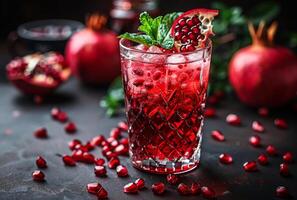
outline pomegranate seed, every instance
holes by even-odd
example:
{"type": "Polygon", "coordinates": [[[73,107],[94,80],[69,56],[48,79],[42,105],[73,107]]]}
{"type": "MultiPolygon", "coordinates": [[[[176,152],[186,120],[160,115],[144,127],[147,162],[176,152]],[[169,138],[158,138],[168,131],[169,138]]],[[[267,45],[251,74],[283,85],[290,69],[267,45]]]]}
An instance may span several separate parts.
{"type": "Polygon", "coordinates": [[[121,129],[119,128],[113,128],[110,133],[110,137],[114,139],[118,139],[121,134],[121,129]]]}
{"type": "Polygon", "coordinates": [[[229,114],[228,116],[227,114],[226,121],[226,122],[230,124],[231,125],[237,126],[241,125],[241,120],[238,115],[234,114],[229,114]]]}
{"type": "Polygon", "coordinates": [[[133,85],[137,87],[142,86],[144,82],[144,79],[142,78],[138,78],[133,81],[133,85]]]}
{"type": "Polygon", "coordinates": [[[95,161],[95,159],[93,155],[87,152],[84,152],[82,156],[83,158],[83,162],[89,164],[93,164],[95,161]]]}
{"type": "Polygon", "coordinates": [[[137,193],[138,189],[137,185],[134,183],[129,183],[125,185],[123,189],[124,193],[137,193]]]}
{"type": "Polygon", "coordinates": [[[159,79],[161,79],[159,78],[163,75],[162,74],[161,72],[157,70],[158,71],[155,71],[152,77],[154,81],[155,79],[155,81],[159,79]]]}
{"type": "Polygon", "coordinates": [[[72,157],[68,155],[64,155],[62,158],[63,161],[66,166],[76,166],[76,162],[72,157]]]}
{"type": "Polygon", "coordinates": [[[126,147],[122,144],[118,145],[114,150],[114,152],[118,155],[127,155],[129,150],[128,149],[127,147],[126,147]]]}
{"type": "Polygon", "coordinates": [[[276,189],[276,196],[282,198],[286,198],[290,197],[289,191],[287,187],[283,186],[278,186],[276,189]]]}
{"type": "Polygon", "coordinates": [[[277,151],[275,147],[272,145],[268,145],[266,149],[266,151],[268,154],[268,155],[272,156],[276,156],[277,155],[277,151]]]}
{"type": "Polygon", "coordinates": [[[165,187],[164,183],[160,182],[156,182],[158,183],[154,183],[151,188],[154,194],[160,195],[164,193],[165,191],[165,187]]]}
{"type": "Polygon", "coordinates": [[[122,165],[118,165],[116,168],[117,175],[120,177],[123,177],[128,176],[128,171],[126,167],[122,165]]]}
{"type": "Polygon", "coordinates": [[[120,163],[119,159],[116,157],[112,157],[114,158],[111,158],[108,164],[108,167],[111,169],[115,169],[120,163]]]}
{"type": "Polygon", "coordinates": [[[138,189],[141,189],[145,187],[145,183],[144,179],[140,178],[136,179],[134,183],[137,185],[138,189]]]}
{"type": "Polygon", "coordinates": [[[108,137],[106,141],[108,142],[108,146],[109,145],[113,142],[118,140],[112,137],[109,137],[109,139],[108,137]]]}
{"type": "Polygon", "coordinates": [[[135,75],[142,76],[144,75],[144,71],[140,68],[136,68],[132,70],[134,71],[133,72],[135,75]]]}
{"type": "Polygon", "coordinates": [[[41,96],[37,95],[35,95],[33,101],[34,99],[34,103],[38,105],[42,104],[44,100],[45,99],[41,96]]]}
{"type": "Polygon", "coordinates": [[[103,187],[96,193],[98,194],[96,194],[99,200],[102,199],[107,199],[108,197],[108,193],[103,187]]]}
{"type": "Polygon", "coordinates": [[[92,145],[90,141],[89,141],[83,146],[88,150],[86,151],[91,151],[96,147],[92,145]]]}
{"type": "Polygon", "coordinates": [[[290,172],[289,173],[289,168],[288,164],[284,163],[280,164],[280,174],[284,176],[289,176],[290,172]]]}
{"type": "Polygon", "coordinates": [[[116,157],[117,157],[117,154],[111,151],[107,151],[109,152],[106,152],[105,158],[106,156],[107,160],[111,160],[111,158],[116,157]]]}
{"type": "Polygon", "coordinates": [[[68,133],[75,133],[77,130],[75,123],[71,122],[68,122],[64,128],[64,130],[68,133]]]}
{"type": "Polygon", "coordinates": [[[73,140],[68,143],[69,149],[73,151],[75,149],[76,145],[81,144],[81,141],[77,139],[75,139],[73,140]]]}
{"type": "Polygon", "coordinates": [[[180,182],[180,180],[178,176],[173,174],[168,174],[167,177],[167,182],[173,185],[174,185],[180,182]]]}
{"type": "Polygon", "coordinates": [[[293,156],[291,152],[287,152],[283,154],[283,158],[284,162],[288,163],[292,163],[293,160],[293,156]]]}
{"type": "Polygon", "coordinates": [[[105,164],[105,160],[102,158],[97,158],[95,161],[95,165],[99,166],[103,166],[105,164]]]}
{"type": "Polygon", "coordinates": [[[87,184],[87,191],[92,194],[97,194],[102,187],[101,184],[97,183],[91,183],[87,184]]]}
{"type": "Polygon", "coordinates": [[[93,146],[100,146],[101,144],[105,139],[106,138],[102,135],[99,135],[91,139],[90,144],[93,146]]]}
{"type": "Polygon", "coordinates": [[[217,116],[216,115],[216,110],[213,108],[206,108],[205,107],[204,116],[209,118],[217,116]]]}
{"type": "Polygon", "coordinates": [[[244,163],[243,167],[245,171],[250,172],[258,171],[257,170],[257,165],[255,161],[252,161],[244,163]]]}
{"type": "Polygon", "coordinates": [[[119,144],[120,143],[116,140],[115,140],[111,142],[110,145],[112,149],[116,148],[119,144]]]}
{"type": "Polygon", "coordinates": [[[47,163],[45,159],[43,157],[39,156],[36,158],[36,164],[38,168],[47,168],[47,163]]]}
{"type": "Polygon", "coordinates": [[[58,108],[54,108],[51,110],[51,114],[52,118],[63,123],[67,121],[68,121],[68,117],[67,113],[66,113],[62,111],[58,108]]]}
{"type": "Polygon", "coordinates": [[[262,154],[260,154],[257,159],[259,163],[259,164],[263,165],[267,165],[268,163],[268,157],[266,155],[262,154]]]}
{"type": "Polygon", "coordinates": [[[128,131],[128,127],[127,123],[122,121],[123,122],[119,122],[118,124],[118,128],[123,131],[127,132],[128,131]]]}
{"type": "Polygon", "coordinates": [[[45,176],[43,172],[39,170],[35,170],[32,174],[33,180],[36,181],[40,181],[40,182],[45,180],[45,176]]]}
{"type": "Polygon", "coordinates": [[[192,196],[193,195],[195,195],[200,193],[201,192],[201,188],[200,184],[194,182],[194,183],[191,184],[191,188],[190,188],[192,196]]]}
{"type": "Polygon", "coordinates": [[[95,166],[94,168],[94,172],[97,177],[101,177],[106,176],[107,172],[105,167],[103,166],[95,166]]]}
{"type": "Polygon", "coordinates": [[[287,123],[284,119],[278,118],[274,120],[274,123],[277,128],[282,129],[287,129],[288,128],[288,124],[287,123]]]}
{"type": "Polygon", "coordinates": [[[83,161],[83,153],[85,153],[81,150],[74,150],[72,153],[72,158],[76,161],[81,161],[79,162],[83,161]]]}
{"type": "Polygon", "coordinates": [[[211,134],[212,138],[218,141],[224,141],[225,139],[225,138],[222,132],[218,130],[215,130],[211,132],[211,134]]]}
{"type": "Polygon", "coordinates": [[[108,145],[104,145],[106,146],[103,146],[102,150],[102,154],[105,156],[107,152],[111,151],[112,150],[110,146],[108,145]]]}
{"type": "Polygon", "coordinates": [[[203,197],[208,199],[212,199],[215,198],[216,194],[215,195],[215,191],[210,188],[206,186],[204,186],[201,188],[201,192],[203,197]]]}
{"type": "Polygon", "coordinates": [[[187,184],[181,183],[178,185],[177,191],[178,189],[179,194],[183,195],[187,195],[191,193],[191,191],[189,187],[190,186],[185,185],[187,184]]]}
{"type": "Polygon", "coordinates": [[[267,117],[269,115],[269,111],[268,108],[262,107],[258,109],[258,114],[263,117],[267,117]]]}
{"type": "Polygon", "coordinates": [[[130,145],[129,144],[129,142],[128,138],[122,138],[120,141],[120,143],[126,146],[130,145]]]}
{"type": "Polygon", "coordinates": [[[259,147],[261,144],[261,138],[259,136],[255,135],[256,136],[251,136],[249,139],[250,144],[255,147],[259,147]]]}
{"type": "Polygon", "coordinates": [[[77,144],[74,148],[76,150],[82,150],[84,152],[88,152],[88,148],[85,146],[81,144],[77,144]]]}
{"type": "Polygon", "coordinates": [[[231,164],[233,161],[233,159],[231,155],[224,153],[220,155],[219,158],[220,162],[224,164],[231,164]]]}
{"type": "Polygon", "coordinates": [[[45,128],[41,128],[37,129],[34,133],[34,135],[36,138],[40,138],[43,139],[48,137],[47,129],[45,128]]]}
{"type": "Polygon", "coordinates": [[[60,109],[55,107],[56,108],[52,108],[51,113],[51,115],[53,119],[57,119],[58,117],[58,115],[60,111],[60,109]]]}
{"type": "Polygon", "coordinates": [[[258,121],[253,121],[252,124],[252,129],[256,132],[257,132],[261,133],[265,131],[265,129],[263,125],[258,121]]]}

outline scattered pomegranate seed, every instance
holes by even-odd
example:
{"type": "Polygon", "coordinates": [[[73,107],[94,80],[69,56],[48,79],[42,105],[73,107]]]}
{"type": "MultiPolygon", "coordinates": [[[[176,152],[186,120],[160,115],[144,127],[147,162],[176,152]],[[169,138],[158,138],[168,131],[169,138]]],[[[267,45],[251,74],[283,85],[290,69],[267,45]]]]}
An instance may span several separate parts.
{"type": "Polygon", "coordinates": [[[129,150],[127,146],[126,148],[123,144],[119,144],[114,150],[114,152],[118,155],[127,155],[129,150]]]}
{"type": "Polygon", "coordinates": [[[105,167],[103,166],[95,166],[94,168],[94,172],[97,177],[101,177],[106,176],[107,172],[105,167]]]}
{"type": "Polygon", "coordinates": [[[101,144],[105,139],[106,138],[102,135],[99,135],[91,139],[90,144],[93,146],[100,146],[101,144]]]}
{"type": "Polygon", "coordinates": [[[255,147],[257,147],[261,146],[261,138],[257,135],[253,136],[252,135],[249,139],[250,144],[255,147]]]}
{"type": "Polygon", "coordinates": [[[225,139],[225,138],[222,132],[218,130],[215,130],[211,132],[211,134],[212,138],[218,141],[224,141],[225,139]]]}
{"type": "Polygon", "coordinates": [[[226,118],[226,122],[230,124],[231,125],[237,126],[241,125],[241,120],[239,116],[235,114],[228,114],[226,118]]]}
{"type": "Polygon", "coordinates": [[[105,164],[105,160],[102,158],[99,158],[95,159],[95,165],[99,166],[103,166],[105,164]]]}
{"type": "Polygon", "coordinates": [[[129,183],[125,185],[123,189],[124,193],[137,193],[138,189],[137,185],[134,183],[129,183]]]}
{"type": "Polygon", "coordinates": [[[173,185],[178,184],[180,181],[179,177],[177,175],[173,174],[168,174],[166,178],[167,178],[167,182],[173,185]]]}
{"type": "Polygon", "coordinates": [[[278,186],[276,189],[276,196],[282,198],[286,198],[290,197],[289,191],[287,187],[283,186],[278,186]]]}
{"type": "Polygon", "coordinates": [[[35,170],[32,174],[32,177],[34,181],[44,181],[45,180],[45,176],[43,172],[39,170],[35,170]]]}
{"type": "Polygon", "coordinates": [[[90,142],[89,140],[84,146],[86,147],[88,151],[92,151],[95,147],[96,146],[93,146],[90,142]]]}
{"type": "Polygon", "coordinates": [[[75,133],[77,130],[75,123],[71,122],[69,122],[65,125],[64,130],[68,133],[75,133]]]}
{"type": "Polygon", "coordinates": [[[105,157],[106,155],[106,153],[112,150],[110,146],[108,145],[104,146],[103,145],[102,151],[102,153],[105,157]]]}
{"type": "Polygon", "coordinates": [[[277,151],[275,147],[272,145],[268,145],[266,149],[266,151],[268,154],[268,155],[272,156],[276,156],[277,155],[277,151]]]}
{"type": "Polygon", "coordinates": [[[63,161],[66,166],[76,166],[76,162],[71,156],[67,155],[63,155],[62,158],[63,161]]]}
{"type": "Polygon", "coordinates": [[[151,188],[154,194],[160,195],[164,193],[165,191],[165,184],[161,182],[156,182],[158,183],[154,183],[151,188]]]}
{"type": "Polygon", "coordinates": [[[136,179],[134,183],[137,185],[138,189],[141,189],[145,187],[145,183],[144,179],[140,178],[136,179]]]}
{"type": "Polygon", "coordinates": [[[220,155],[219,158],[220,162],[224,164],[231,164],[233,161],[233,159],[231,155],[229,154],[224,153],[220,155]]]}
{"type": "Polygon", "coordinates": [[[252,129],[256,132],[257,132],[261,133],[265,131],[265,129],[263,125],[263,124],[258,121],[253,121],[252,124],[252,129]]]}
{"type": "Polygon", "coordinates": [[[48,137],[47,129],[45,128],[39,128],[34,132],[34,136],[37,138],[39,138],[43,139],[48,137]]]}
{"type": "Polygon", "coordinates": [[[269,111],[268,108],[262,107],[258,109],[258,114],[263,117],[267,117],[269,115],[269,111]]]}
{"type": "Polygon", "coordinates": [[[119,159],[116,157],[112,157],[114,158],[111,158],[108,164],[108,167],[111,169],[115,169],[120,163],[119,159]]]}
{"type": "Polygon", "coordinates": [[[201,188],[200,184],[199,184],[195,182],[191,184],[191,188],[190,188],[192,196],[193,195],[195,195],[200,193],[201,192],[201,188]]]}
{"type": "Polygon", "coordinates": [[[84,152],[88,152],[89,151],[87,147],[81,144],[77,144],[74,148],[76,150],[82,150],[84,152]]]}
{"type": "Polygon", "coordinates": [[[120,141],[120,143],[126,146],[130,145],[129,144],[129,142],[128,138],[122,138],[120,141]]]}
{"type": "Polygon", "coordinates": [[[177,191],[178,189],[179,194],[184,195],[189,195],[191,193],[191,189],[186,184],[182,183],[181,182],[178,186],[177,191]]]}
{"type": "Polygon", "coordinates": [[[287,129],[288,127],[288,125],[286,121],[285,120],[285,119],[278,118],[274,120],[274,123],[277,128],[283,129],[287,129]]]}
{"type": "Polygon", "coordinates": [[[115,149],[119,144],[120,143],[116,140],[115,140],[111,142],[110,145],[112,149],[115,149]]]}
{"type": "Polygon", "coordinates": [[[34,99],[34,103],[38,105],[42,104],[44,100],[42,96],[36,95],[35,94],[33,101],[34,99]]]}
{"type": "Polygon", "coordinates": [[[206,186],[204,186],[201,188],[201,192],[203,197],[208,199],[212,199],[215,198],[216,195],[214,190],[206,186]]]}
{"type": "Polygon", "coordinates": [[[245,171],[250,172],[258,171],[257,170],[257,165],[255,161],[252,161],[244,163],[243,167],[245,171]]]}
{"type": "Polygon", "coordinates": [[[111,160],[111,158],[116,157],[117,157],[117,154],[111,151],[107,151],[109,152],[106,152],[105,157],[108,159],[106,160],[111,160]]]}
{"type": "Polygon", "coordinates": [[[51,115],[53,119],[57,119],[58,117],[58,115],[60,111],[60,109],[55,107],[56,108],[52,108],[51,113],[51,115]]]}
{"type": "Polygon", "coordinates": [[[90,183],[88,184],[87,185],[87,190],[88,192],[93,194],[97,194],[102,187],[101,184],[97,183],[90,183]]]}
{"type": "Polygon", "coordinates": [[[128,126],[126,122],[125,122],[122,121],[118,123],[118,128],[122,129],[121,130],[126,132],[127,130],[128,132],[128,126]]]}
{"type": "Polygon", "coordinates": [[[293,160],[293,156],[291,152],[287,152],[283,154],[283,158],[284,162],[288,163],[292,163],[293,160]]]}
{"type": "Polygon", "coordinates": [[[70,150],[73,151],[74,150],[76,145],[81,144],[81,141],[77,139],[73,139],[75,140],[70,141],[68,144],[70,150]]]}
{"type": "Polygon", "coordinates": [[[102,199],[107,199],[108,197],[108,193],[102,186],[101,189],[96,193],[98,194],[96,194],[99,200],[102,199]]]}
{"type": "Polygon", "coordinates": [[[205,108],[204,115],[206,117],[211,118],[216,116],[216,110],[213,108],[207,107],[209,108],[205,108]]]}
{"type": "Polygon", "coordinates": [[[260,154],[257,159],[259,163],[259,164],[263,165],[267,165],[268,163],[268,157],[264,154],[260,154]]]}
{"type": "Polygon", "coordinates": [[[280,174],[283,176],[289,176],[290,175],[289,168],[288,164],[284,163],[283,163],[281,164],[280,165],[280,174]]]}
{"type": "Polygon", "coordinates": [[[110,133],[110,137],[114,139],[118,139],[121,134],[121,129],[119,128],[113,128],[110,133]]]}
{"type": "Polygon", "coordinates": [[[117,175],[120,177],[123,177],[128,176],[128,171],[126,167],[122,165],[118,165],[116,168],[117,175]]]}
{"type": "Polygon", "coordinates": [[[79,162],[83,161],[83,153],[85,153],[81,150],[74,150],[72,153],[72,157],[75,161],[79,161],[79,162]]]}
{"type": "Polygon", "coordinates": [[[47,163],[45,159],[43,157],[39,156],[36,158],[36,164],[38,168],[47,168],[47,163]]]}
{"type": "Polygon", "coordinates": [[[51,111],[52,118],[63,123],[68,121],[68,117],[67,113],[62,111],[58,108],[53,108],[51,111]]]}
{"type": "Polygon", "coordinates": [[[83,158],[83,162],[89,164],[93,164],[95,161],[95,157],[91,154],[87,152],[84,152],[82,156],[83,158]]]}

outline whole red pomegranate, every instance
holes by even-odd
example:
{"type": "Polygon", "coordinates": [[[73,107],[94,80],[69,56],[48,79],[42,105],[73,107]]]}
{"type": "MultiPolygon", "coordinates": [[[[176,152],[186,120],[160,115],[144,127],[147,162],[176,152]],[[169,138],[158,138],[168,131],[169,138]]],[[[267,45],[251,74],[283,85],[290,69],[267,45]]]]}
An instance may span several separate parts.
{"type": "Polygon", "coordinates": [[[66,62],[71,68],[73,73],[79,77],[84,83],[95,85],[104,84],[111,82],[120,72],[120,58],[118,40],[116,34],[109,30],[103,28],[106,22],[106,18],[102,16],[96,14],[90,16],[87,20],[87,28],[84,29],[76,33],[71,37],[66,46],[65,52],[65,56],[66,62]]]}
{"type": "Polygon", "coordinates": [[[274,22],[268,29],[267,34],[263,34],[264,26],[264,21],[259,26],[258,30],[256,31],[252,24],[249,24],[249,30],[253,40],[253,44],[238,51],[231,60],[229,67],[229,80],[240,100],[247,105],[256,107],[263,106],[275,107],[283,105],[294,98],[296,96],[297,88],[297,59],[293,52],[284,47],[276,46],[273,45],[273,39],[278,25],[274,22]]]}

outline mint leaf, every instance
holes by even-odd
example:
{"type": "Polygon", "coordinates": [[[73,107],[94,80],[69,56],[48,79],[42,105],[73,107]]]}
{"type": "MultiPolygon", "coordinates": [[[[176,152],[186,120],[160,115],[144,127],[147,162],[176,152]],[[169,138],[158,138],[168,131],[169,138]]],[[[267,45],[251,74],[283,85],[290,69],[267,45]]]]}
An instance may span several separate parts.
{"type": "MultiPolygon", "coordinates": [[[[148,36],[152,36],[153,35],[153,31],[151,25],[152,27],[153,20],[149,15],[147,12],[143,12],[142,14],[141,12],[139,19],[141,24],[138,29],[140,31],[147,34],[148,36]]],[[[153,36],[152,38],[154,38],[153,36]]]]}
{"type": "Polygon", "coordinates": [[[144,44],[148,46],[155,45],[156,41],[155,43],[152,38],[148,35],[133,33],[125,33],[121,35],[118,37],[130,40],[137,43],[144,44]]]}

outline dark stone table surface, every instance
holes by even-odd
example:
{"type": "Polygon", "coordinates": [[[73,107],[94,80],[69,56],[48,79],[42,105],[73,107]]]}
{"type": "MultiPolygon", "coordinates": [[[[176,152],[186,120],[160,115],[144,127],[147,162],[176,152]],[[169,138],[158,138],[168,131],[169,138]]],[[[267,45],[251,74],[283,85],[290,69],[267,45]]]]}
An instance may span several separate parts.
{"type": "MultiPolygon", "coordinates": [[[[111,119],[106,116],[103,109],[99,107],[99,101],[105,93],[104,89],[91,90],[83,87],[73,79],[61,88],[55,96],[41,105],[37,105],[17,92],[12,86],[7,83],[0,82],[0,200],[9,200],[62,199],[66,200],[97,199],[92,195],[88,194],[85,189],[87,183],[99,181],[109,193],[109,199],[143,199],[147,200],[156,199],[204,199],[200,196],[192,196],[182,197],[177,194],[174,186],[167,186],[167,192],[162,196],[154,196],[150,189],[151,184],[158,181],[166,181],[164,176],[145,173],[134,169],[126,156],[121,158],[121,162],[128,167],[130,176],[126,178],[118,178],[115,171],[109,170],[107,178],[95,178],[92,165],[79,164],[74,168],[65,167],[60,158],[56,154],[70,153],[67,147],[67,142],[75,138],[85,141],[100,133],[108,135],[111,128],[116,126],[117,122],[124,119],[124,115],[111,119]],[[50,111],[53,106],[58,106],[68,112],[72,120],[77,123],[79,129],[78,133],[71,135],[64,133],[63,125],[52,120],[50,116],[50,111]],[[36,169],[35,160],[36,155],[41,155],[48,161],[48,168],[43,170],[46,175],[46,183],[39,183],[32,181],[31,172],[36,169]],[[140,177],[144,177],[148,188],[135,195],[127,195],[122,192],[122,188],[126,183],[140,177]],[[44,140],[37,139],[31,134],[35,129],[43,126],[48,129],[50,137],[44,140]]],[[[197,181],[204,185],[212,186],[221,200],[246,200],[263,199],[268,200],[275,199],[275,188],[280,185],[287,186],[295,199],[297,195],[297,167],[296,162],[290,165],[292,175],[286,178],[279,175],[279,165],[281,161],[281,156],[270,158],[269,166],[259,166],[259,172],[247,173],[242,168],[242,164],[246,161],[255,160],[260,153],[264,151],[264,146],[271,144],[275,145],[279,152],[292,151],[297,162],[297,120],[296,113],[288,108],[273,112],[270,117],[264,118],[259,117],[255,110],[245,107],[233,98],[229,97],[220,104],[217,110],[217,118],[206,120],[203,132],[203,138],[201,166],[195,171],[182,175],[182,179],[186,182],[197,181]],[[260,134],[263,142],[263,147],[259,148],[251,147],[248,142],[248,138],[255,133],[251,129],[252,120],[259,120],[266,126],[266,133],[260,134]],[[242,118],[243,124],[240,128],[227,125],[224,119],[228,113],[236,113],[242,118]],[[273,126],[274,117],[283,117],[288,120],[289,130],[280,130],[273,126]],[[230,153],[234,158],[234,163],[230,165],[223,165],[218,162],[218,155],[223,152],[230,153]],[[225,134],[226,141],[221,143],[214,141],[210,136],[210,130],[219,129],[225,134]]],[[[99,157],[100,151],[96,149],[93,153],[99,157]]]]}

